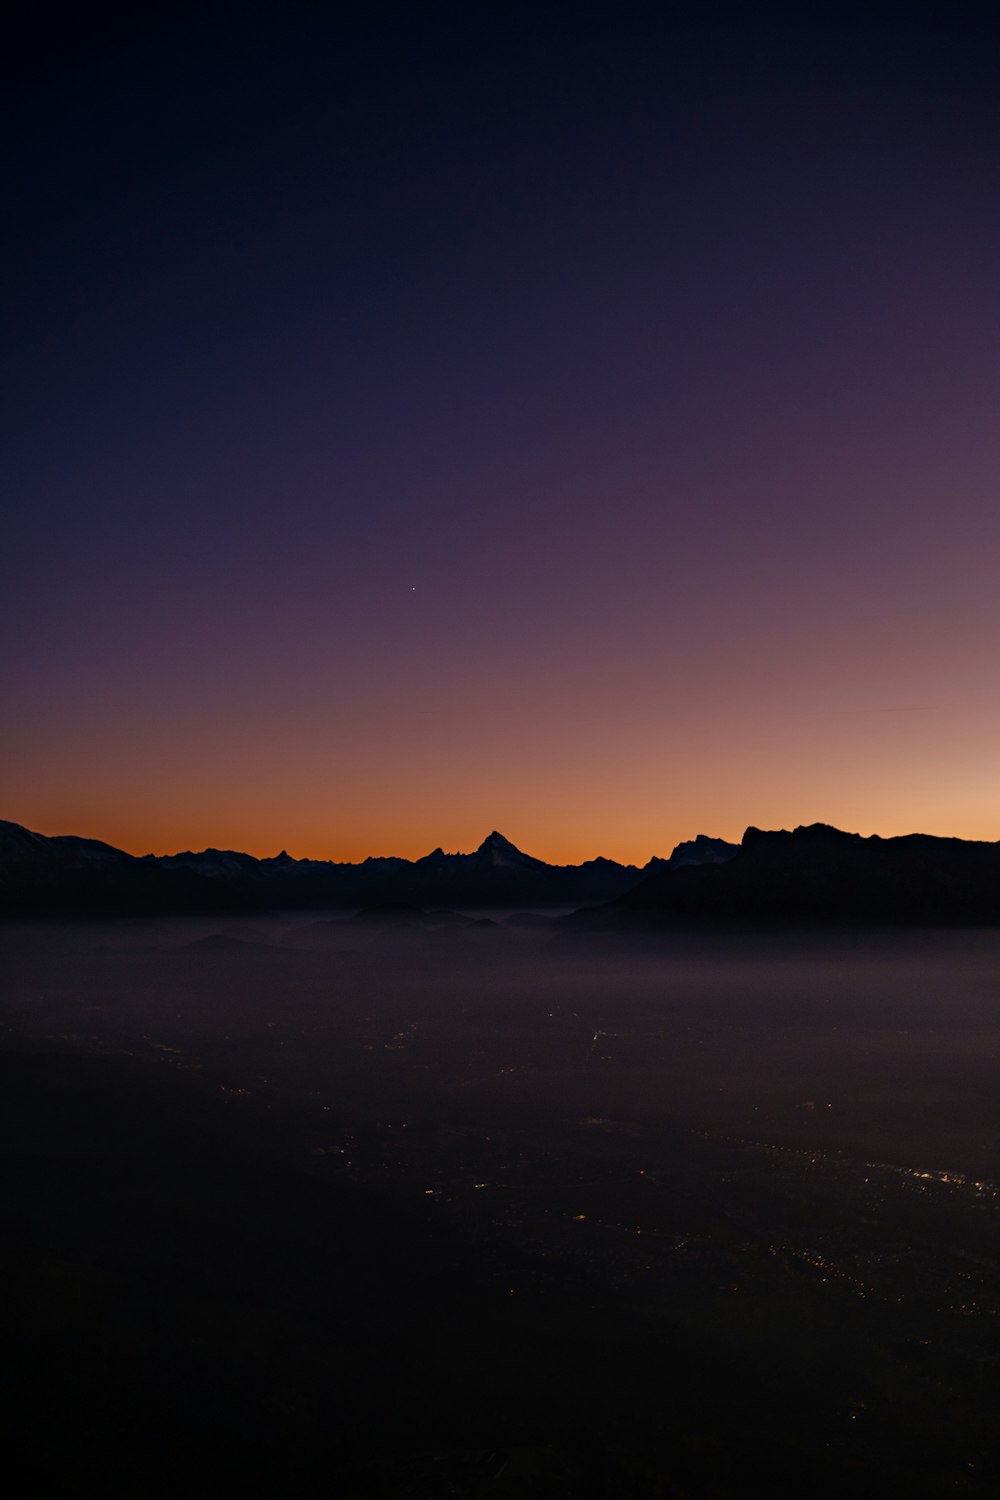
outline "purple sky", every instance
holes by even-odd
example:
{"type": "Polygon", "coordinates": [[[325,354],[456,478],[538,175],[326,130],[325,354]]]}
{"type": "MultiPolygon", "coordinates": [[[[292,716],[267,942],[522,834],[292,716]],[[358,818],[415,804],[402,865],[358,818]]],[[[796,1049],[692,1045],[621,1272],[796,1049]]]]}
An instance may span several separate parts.
{"type": "Polygon", "coordinates": [[[986,9],[952,4],[896,12],[715,7],[651,28],[649,9],[610,11],[596,24],[539,19],[537,8],[380,9],[343,24],[332,7],[250,8],[239,20],[114,24],[89,13],[69,29],[35,16],[15,32],[7,358],[4,814],[46,832],[90,833],[139,851],[211,844],[346,857],[474,845],[493,826],[547,858],[646,858],[685,836],[823,819],[866,832],[925,831],[1000,838],[1000,326],[1000,72],[986,9]]]}

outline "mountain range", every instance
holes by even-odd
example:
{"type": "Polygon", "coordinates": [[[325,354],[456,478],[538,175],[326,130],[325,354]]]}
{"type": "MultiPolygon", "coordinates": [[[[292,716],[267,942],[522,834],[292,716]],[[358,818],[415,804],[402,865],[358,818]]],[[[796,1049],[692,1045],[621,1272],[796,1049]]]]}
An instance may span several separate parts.
{"type": "Polygon", "coordinates": [[[471,853],[445,853],[440,847],[416,861],[397,857],[370,858],[356,864],[294,858],[285,852],[263,860],[244,853],[212,849],[161,856],[133,856],[101,841],[70,836],[47,837],[10,822],[0,822],[0,915],[10,917],[138,915],[316,909],[398,910],[402,908],[575,907],[564,925],[570,930],[605,930],[709,925],[896,924],[1000,924],[1000,844],[916,834],[891,838],[865,837],[820,824],[780,832],[748,828],[739,845],[701,835],[639,868],[600,857],[575,865],[555,866],[525,853],[495,830],[471,853]]]}
{"type": "Polygon", "coordinates": [[[1000,844],[917,834],[887,838],[844,832],[823,823],[785,831],[747,829],[735,855],[717,863],[702,860],[687,866],[677,859],[596,910],[574,914],[570,922],[583,927],[612,929],[675,926],[926,925],[1000,925],[1000,844]]]}
{"type": "MultiPolygon", "coordinates": [[[[569,907],[605,903],[671,863],[656,857],[640,868],[599,857],[578,865],[556,866],[524,853],[495,830],[471,853],[446,853],[441,847],[414,861],[398,857],[372,857],[356,864],[294,858],[285,851],[263,860],[237,851],[211,849],[137,858],[100,841],[69,836],[47,837],[10,822],[0,822],[0,913],[8,915],[97,915],[366,907],[408,903],[423,907],[556,906],[569,907]]],[[[678,847],[678,860],[716,859],[738,848],[719,840],[701,839],[678,847]]]]}

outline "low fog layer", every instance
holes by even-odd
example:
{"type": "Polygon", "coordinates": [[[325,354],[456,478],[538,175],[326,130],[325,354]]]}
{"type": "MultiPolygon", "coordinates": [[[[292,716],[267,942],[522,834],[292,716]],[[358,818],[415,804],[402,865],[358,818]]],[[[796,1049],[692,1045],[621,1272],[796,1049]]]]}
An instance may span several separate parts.
{"type": "Polygon", "coordinates": [[[1000,1142],[1000,1100],[995,1087],[1000,1049],[1000,934],[974,932],[687,939],[561,938],[550,924],[426,930],[297,916],[247,922],[189,921],[11,926],[2,932],[7,1045],[53,1047],[150,1060],[278,1103],[319,1101],[347,1122],[407,1115],[411,1122],[475,1116],[483,1120],[567,1122],[596,1115],[644,1125],[766,1131],[776,1139],[972,1172],[994,1171],[1000,1142]]]}
{"type": "MultiPolygon", "coordinates": [[[[9,925],[0,932],[4,970],[4,1191],[14,1227],[8,1271],[19,1429],[44,1435],[56,1411],[74,1473],[104,1474],[109,1452],[141,1493],[169,1430],[174,1461],[283,1492],[477,1495],[501,1462],[495,1493],[543,1496],[745,1495],[752,1487],[833,1497],[862,1477],[873,1493],[993,1495],[996,1481],[995,1365],[1000,1257],[1000,933],[969,932],[718,938],[577,935],[537,912],[532,923],[495,910],[482,926],[395,910],[365,917],[9,925]]],[[[41,1446],[52,1490],[68,1482],[56,1453],[41,1446]]]]}

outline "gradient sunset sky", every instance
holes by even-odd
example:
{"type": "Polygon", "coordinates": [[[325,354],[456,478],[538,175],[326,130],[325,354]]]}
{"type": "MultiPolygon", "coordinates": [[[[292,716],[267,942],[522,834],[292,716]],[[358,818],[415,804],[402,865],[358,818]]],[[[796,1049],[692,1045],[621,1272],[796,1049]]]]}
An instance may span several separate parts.
{"type": "Polygon", "coordinates": [[[449,7],[256,6],[132,16],[80,7],[73,23],[38,8],[7,36],[13,164],[7,176],[3,814],[42,832],[97,836],[137,853],[214,846],[345,859],[474,847],[493,826],[541,858],[645,860],[683,838],[824,820],[855,831],[1000,837],[1000,74],[989,8],[952,3],[894,8],[703,6],[671,21],[646,8],[449,7]]]}

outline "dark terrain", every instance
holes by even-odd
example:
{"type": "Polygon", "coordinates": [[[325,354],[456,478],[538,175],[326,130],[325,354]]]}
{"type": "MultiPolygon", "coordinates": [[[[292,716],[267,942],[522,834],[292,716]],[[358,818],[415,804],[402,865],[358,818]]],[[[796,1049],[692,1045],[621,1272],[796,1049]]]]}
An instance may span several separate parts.
{"type": "Polygon", "coordinates": [[[299,915],[259,919],[9,925],[1,931],[5,986],[3,1059],[7,1416],[40,1495],[91,1484],[122,1495],[211,1482],[260,1494],[690,1496],[995,1493],[998,1377],[1000,936],[990,931],[761,936],[567,937],[558,923],[514,924],[494,910],[492,926],[374,924],[299,915]]]}
{"type": "MultiPolygon", "coordinates": [[[[570,906],[607,901],[668,862],[654,857],[642,869],[599,857],[575,866],[555,866],[522,852],[495,830],[472,853],[446,853],[440,848],[417,860],[377,856],[355,864],[293,858],[285,852],[263,860],[241,852],[212,849],[138,858],[98,840],[69,836],[47,837],[10,822],[0,821],[0,916],[106,916],[344,908],[384,904],[501,906],[533,904],[570,906]]],[[[675,859],[684,864],[737,848],[722,841],[701,839],[679,846],[675,859]]]]}
{"type": "Polygon", "coordinates": [[[886,839],[849,833],[821,824],[774,832],[748,827],[739,845],[702,835],[676,846],[668,859],[653,857],[641,868],[598,857],[574,866],[551,865],[523,852],[495,830],[472,853],[446,853],[439,848],[421,859],[371,858],[357,864],[293,858],[284,851],[270,859],[217,849],[137,858],[97,840],[69,836],[47,837],[10,822],[0,822],[0,918],[148,916],[163,914],[250,914],[281,910],[371,909],[376,918],[395,911],[509,908],[582,908],[571,917],[576,928],[597,930],[886,925],[926,927],[1000,925],[1000,844],[914,834],[886,839]]]}

